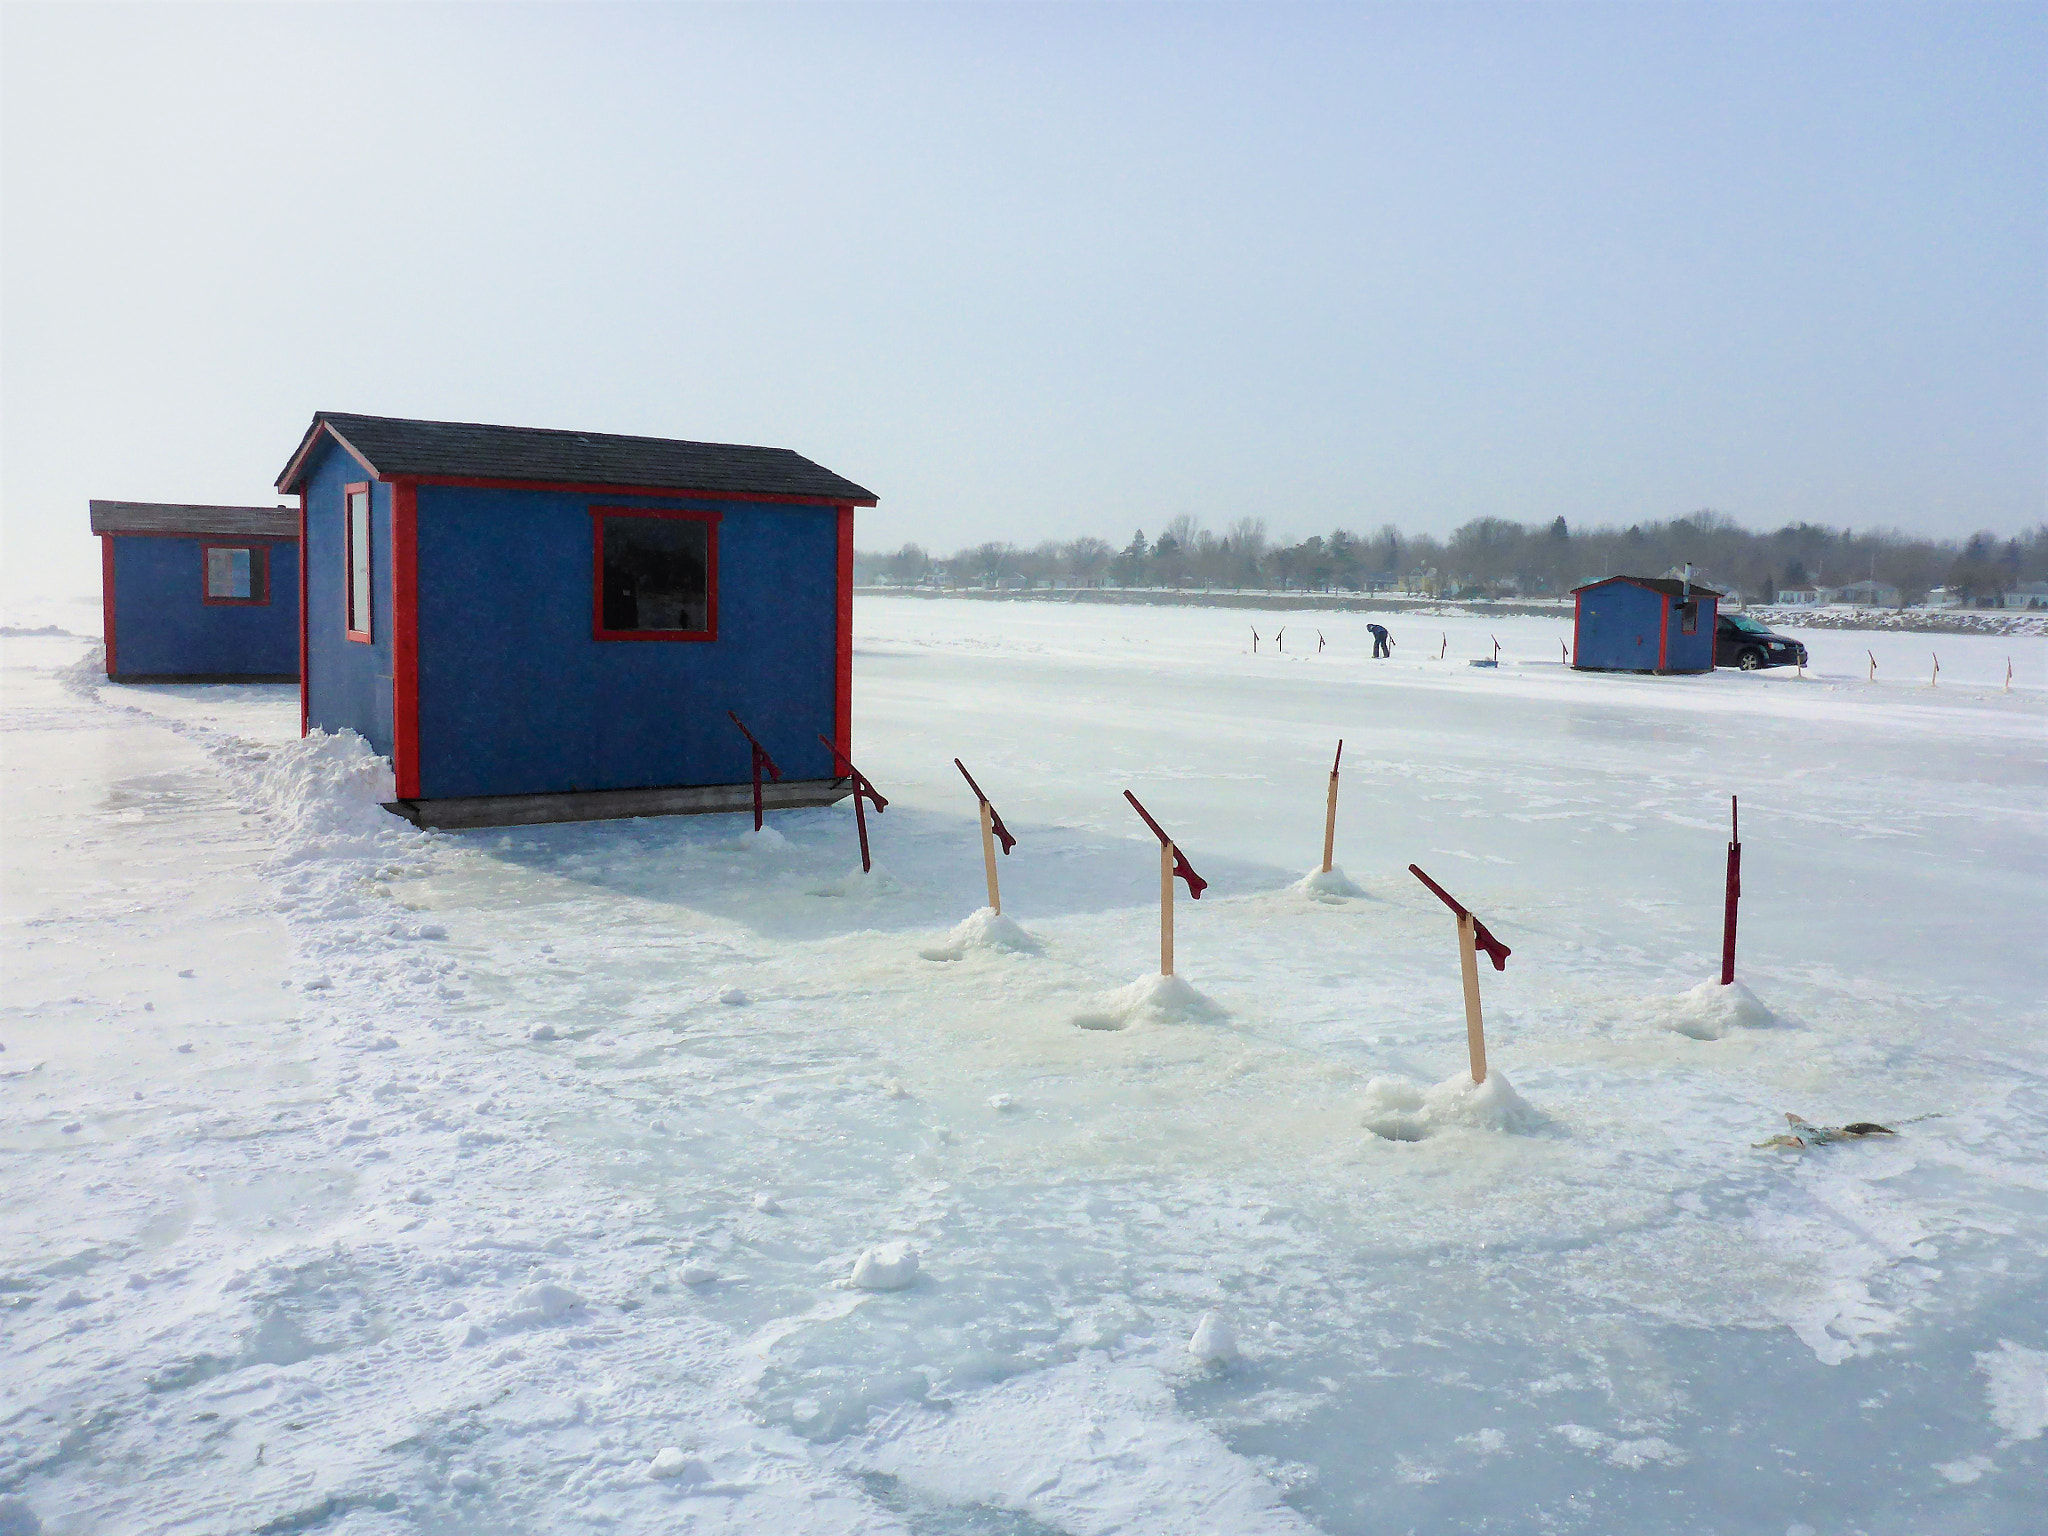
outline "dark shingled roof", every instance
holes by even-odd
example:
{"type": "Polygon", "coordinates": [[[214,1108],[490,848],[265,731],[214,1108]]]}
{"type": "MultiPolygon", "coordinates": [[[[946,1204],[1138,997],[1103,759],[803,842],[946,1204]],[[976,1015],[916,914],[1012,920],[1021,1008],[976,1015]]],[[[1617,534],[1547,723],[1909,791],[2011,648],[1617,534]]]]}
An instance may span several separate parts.
{"type": "MultiPolygon", "coordinates": [[[[1677,598],[1684,598],[1688,591],[1686,584],[1675,578],[1661,578],[1630,576],[1613,576],[1571,589],[1573,595],[1613,581],[1624,581],[1677,598]]],[[[1694,581],[1690,584],[1689,591],[1692,596],[1723,597],[1726,593],[1694,581]]]]}
{"type": "Polygon", "coordinates": [[[95,499],[88,503],[93,534],[120,533],[254,536],[297,539],[299,531],[299,514],[295,507],[235,506],[142,503],[95,499]]]}
{"type": "Polygon", "coordinates": [[[325,427],[379,476],[430,475],[813,497],[837,503],[874,505],[874,493],[787,449],[568,431],[319,412],[277,483],[281,491],[297,490],[309,449],[325,427]]]}

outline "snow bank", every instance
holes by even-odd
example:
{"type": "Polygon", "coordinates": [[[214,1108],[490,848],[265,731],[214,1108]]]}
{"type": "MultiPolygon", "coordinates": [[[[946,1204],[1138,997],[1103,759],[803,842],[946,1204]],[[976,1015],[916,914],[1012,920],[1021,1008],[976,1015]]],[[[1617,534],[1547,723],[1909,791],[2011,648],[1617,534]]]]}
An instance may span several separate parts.
{"type": "Polygon", "coordinates": [[[2006,1433],[2008,1443],[2039,1438],[2048,1428],[2048,1351],[2029,1349],[2001,1339],[1998,1351],[1977,1352],[1975,1362],[1986,1378],[1986,1394],[1993,1422],[2006,1433]]]}
{"type": "Polygon", "coordinates": [[[1546,1123],[1544,1115],[1523,1099],[1501,1073],[1490,1070],[1484,1084],[1474,1082],[1468,1073],[1460,1073],[1425,1090],[1402,1076],[1373,1077],[1366,1086],[1364,1124],[1376,1135],[1391,1141],[1420,1141],[1447,1129],[1455,1128],[1513,1134],[1532,1134],[1546,1123]]]}
{"type": "Polygon", "coordinates": [[[895,1240],[864,1250],[857,1258],[847,1282],[853,1288],[876,1291],[905,1289],[915,1281],[919,1267],[918,1254],[906,1241],[895,1240]]]}
{"type": "Polygon", "coordinates": [[[260,805],[274,819],[278,837],[272,867],[353,858],[385,859],[420,847],[426,836],[382,806],[396,796],[391,766],[353,731],[328,732],[315,730],[305,737],[272,749],[259,764],[251,786],[260,805]]]}
{"type": "Polygon", "coordinates": [[[1367,893],[1347,877],[1341,866],[1333,865],[1329,870],[1313,869],[1290,888],[1313,899],[1328,902],[1364,897],[1367,893]]]}
{"type": "Polygon", "coordinates": [[[1075,1016],[1074,1023],[1081,1028],[1097,1030],[1120,1030],[1139,1023],[1167,1024],[1210,1021],[1226,1017],[1228,1011],[1180,977],[1153,974],[1105,995],[1095,1007],[1075,1016]]]}
{"type": "Polygon", "coordinates": [[[1717,1040],[1733,1029],[1769,1027],[1777,1022],[1777,1016],[1740,980],[1724,985],[1710,979],[1675,997],[1659,999],[1654,1006],[1655,1015],[1664,1027],[1697,1040],[1717,1040]]]}
{"type": "Polygon", "coordinates": [[[988,907],[982,907],[958,924],[941,943],[919,951],[923,958],[935,961],[958,961],[971,951],[1009,953],[1038,953],[1042,947],[1039,941],[1012,920],[988,907]]]}

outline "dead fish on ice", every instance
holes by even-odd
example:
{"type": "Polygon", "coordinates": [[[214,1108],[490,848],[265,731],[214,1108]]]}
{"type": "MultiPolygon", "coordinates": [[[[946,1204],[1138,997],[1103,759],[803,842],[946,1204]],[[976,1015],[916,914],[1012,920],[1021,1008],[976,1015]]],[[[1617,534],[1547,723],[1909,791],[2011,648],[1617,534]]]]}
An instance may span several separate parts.
{"type": "Polygon", "coordinates": [[[1797,1115],[1788,1112],[1785,1117],[1790,1128],[1789,1132],[1776,1135],[1761,1143],[1752,1144],[1756,1149],[1779,1148],[1803,1150],[1809,1147],[1875,1136],[1897,1136],[1897,1132],[1885,1126],[1870,1122],[1855,1122],[1839,1127],[1815,1126],[1797,1115]]]}

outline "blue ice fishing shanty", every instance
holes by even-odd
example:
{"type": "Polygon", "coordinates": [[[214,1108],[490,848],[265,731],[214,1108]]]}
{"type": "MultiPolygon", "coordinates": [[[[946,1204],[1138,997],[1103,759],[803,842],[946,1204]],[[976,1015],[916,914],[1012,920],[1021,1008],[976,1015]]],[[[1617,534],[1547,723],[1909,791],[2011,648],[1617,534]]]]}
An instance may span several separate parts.
{"type": "Polygon", "coordinates": [[[105,666],[108,678],[122,682],[293,682],[300,678],[299,516],[296,508],[144,503],[93,499],[89,502],[90,530],[101,539],[105,666]]]}
{"type": "Polygon", "coordinates": [[[1574,669],[1650,673],[1701,673],[1713,670],[1719,592],[1682,579],[1615,576],[1572,589],[1576,602],[1573,653],[1574,669]]]}
{"type": "Polygon", "coordinates": [[[764,787],[770,806],[826,805],[849,791],[821,735],[844,751],[850,746],[853,508],[876,505],[873,493],[786,449],[320,412],[276,483],[301,499],[305,552],[303,727],[355,731],[394,763],[398,811],[419,824],[447,828],[738,809],[750,800],[750,746],[727,715],[736,711],[776,760],[784,781],[764,787]]]}

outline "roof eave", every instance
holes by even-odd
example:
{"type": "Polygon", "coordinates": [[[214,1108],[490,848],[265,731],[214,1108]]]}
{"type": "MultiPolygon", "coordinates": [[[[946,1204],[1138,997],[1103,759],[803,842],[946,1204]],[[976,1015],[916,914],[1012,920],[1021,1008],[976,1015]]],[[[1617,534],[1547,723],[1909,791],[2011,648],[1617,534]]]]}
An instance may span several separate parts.
{"type": "Polygon", "coordinates": [[[304,468],[323,432],[348,453],[372,476],[382,478],[382,473],[372,461],[336,429],[323,413],[316,413],[299,446],[275,483],[281,493],[295,495],[303,478],[304,468]]]}

